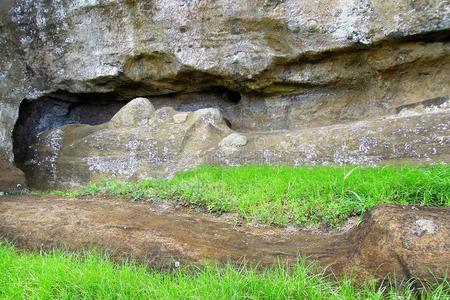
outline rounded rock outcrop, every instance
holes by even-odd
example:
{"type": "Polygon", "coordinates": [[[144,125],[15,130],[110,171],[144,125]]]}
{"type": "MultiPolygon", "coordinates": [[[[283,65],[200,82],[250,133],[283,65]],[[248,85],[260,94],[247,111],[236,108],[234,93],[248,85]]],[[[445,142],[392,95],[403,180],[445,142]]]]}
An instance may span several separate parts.
{"type": "Polygon", "coordinates": [[[149,100],[145,98],[140,97],[132,100],[128,103],[114,115],[110,122],[111,126],[116,128],[129,127],[136,127],[148,125],[155,112],[155,109],[152,104],[149,100]]]}

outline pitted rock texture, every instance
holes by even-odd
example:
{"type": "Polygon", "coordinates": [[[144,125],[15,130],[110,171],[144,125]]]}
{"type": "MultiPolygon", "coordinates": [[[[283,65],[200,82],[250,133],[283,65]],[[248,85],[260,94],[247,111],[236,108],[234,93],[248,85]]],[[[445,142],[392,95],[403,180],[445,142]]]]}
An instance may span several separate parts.
{"type": "Polygon", "coordinates": [[[184,170],[206,163],[208,159],[205,155],[215,147],[223,137],[231,133],[231,129],[226,124],[219,110],[214,108],[207,108],[188,113],[184,122],[175,122],[174,117],[180,114],[171,107],[164,107],[155,111],[152,104],[145,98],[137,98],[126,105],[107,123],[95,126],[85,125],[66,125],[40,134],[28,153],[23,166],[28,176],[28,183],[34,187],[52,187],[75,186],[84,184],[99,177],[114,177],[124,179],[141,179],[149,177],[166,177],[172,175],[177,171],[184,170]]]}
{"type": "Polygon", "coordinates": [[[107,123],[95,126],[85,125],[68,125],[41,133],[31,147],[23,164],[28,182],[32,187],[45,188],[55,188],[79,186],[102,177],[109,177],[130,180],[142,179],[150,177],[172,177],[176,172],[190,169],[196,166],[208,164],[237,165],[254,163],[263,164],[315,165],[340,164],[352,164],[373,165],[393,161],[411,161],[428,162],[434,160],[448,161],[448,154],[450,119],[446,110],[415,115],[411,113],[400,116],[308,129],[273,132],[239,134],[228,127],[220,111],[214,108],[206,108],[183,114],[184,121],[180,123],[180,113],[169,107],[164,107],[155,111],[152,104],[147,99],[137,98],[126,105],[107,123]]]}
{"type": "Polygon", "coordinates": [[[448,222],[449,210],[445,207],[440,214],[439,209],[427,208],[382,206],[369,213],[364,223],[359,226],[360,230],[355,230],[348,242],[354,245],[350,260],[353,265],[365,268],[366,272],[362,272],[358,276],[371,275],[377,277],[382,276],[394,268],[396,278],[419,278],[433,281],[433,274],[440,274],[434,278],[442,278],[441,275],[448,273],[450,258],[450,230],[448,222]]]}
{"type": "MultiPolygon", "coordinates": [[[[353,0],[329,0],[316,2],[307,0],[257,0],[245,1],[223,0],[105,0],[63,0],[51,1],[29,0],[4,0],[0,8],[0,164],[12,170],[14,157],[12,132],[19,113],[19,105],[23,100],[39,102],[49,98],[59,101],[97,105],[116,105],[118,100],[126,102],[136,97],[148,97],[157,109],[168,106],[180,112],[193,112],[200,109],[218,108],[229,127],[246,135],[259,132],[307,130],[311,128],[365,122],[396,114],[405,107],[414,106],[449,95],[450,56],[449,52],[450,4],[448,0],[413,1],[353,0]]],[[[436,122],[422,127],[445,140],[449,136],[433,132],[436,122]]],[[[427,152],[416,153],[422,156],[435,155],[427,152]]],[[[433,148],[432,143],[420,147],[433,148]]]]}

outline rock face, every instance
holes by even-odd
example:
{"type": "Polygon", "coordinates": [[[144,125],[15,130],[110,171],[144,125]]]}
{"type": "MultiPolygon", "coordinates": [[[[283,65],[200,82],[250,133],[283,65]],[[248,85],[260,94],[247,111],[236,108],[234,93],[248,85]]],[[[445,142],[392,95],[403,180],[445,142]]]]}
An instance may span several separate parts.
{"type": "Polygon", "coordinates": [[[218,109],[212,108],[201,109],[187,114],[184,122],[176,122],[179,115],[173,108],[166,107],[154,111],[152,104],[144,98],[139,98],[130,102],[115,115],[109,123],[94,126],[86,125],[68,125],[45,132],[39,135],[35,143],[31,147],[23,167],[28,175],[28,181],[30,185],[35,187],[50,188],[81,185],[98,177],[108,176],[125,179],[141,179],[149,177],[162,177],[171,175],[178,171],[188,169],[208,162],[208,153],[213,151],[222,138],[231,132],[218,109]],[[143,111],[139,114],[135,111],[139,108],[143,111]],[[129,111],[137,113],[130,116],[129,111]]]}
{"type": "Polygon", "coordinates": [[[219,110],[215,108],[206,108],[187,113],[180,113],[169,107],[161,108],[155,111],[152,104],[144,98],[138,98],[127,104],[107,123],[95,126],[87,125],[67,125],[41,133],[30,148],[22,166],[28,177],[28,182],[32,187],[47,188],[70,187],[82,185],[101,177],[111,177],[129,180],[143,179],[150,177],[170,177],[176,172],[207,164],[236,165],[252,163],[267,164],[313,165],[318,164],[355,164],[372,165],[390,161],[406,161],[410,160],[429,161],[433,159],[448,160],[448,141],[446,137],[450,126],[447,109],[436,113],[408,114],[316,128],[271,133],[263,132],[250,132],[243,134],[235,133],[228,126],[219,110]]]}
{"type": "Polygon", "coordinates": [[[57,168],[59,163],[70,164],[84,163],[72,170],[74,181],[58,180],[64,185],[79,184],[92,177],[117,173],[123,167],[121,177],[169,176],[175,170],[190,168],[211,161],[229,164],[252,162],[285,163],[360,163],[371,164],[400,159],[425,161],[436,160],[449,161],[448,106],[450,63],[449,44],[450,4],[447,0],[407,1],[328,0],[318,3],[305,0],[198,1],[172,0],[43,1],[33,0],[4,0],[0,10],[0,181],[14,168],[14,163],[25,171],[29,183],[41,180],[45,186],[63,175],[57,168]],[[120,112],[125,115],[101,127],[127,102],[137,97],[148,98],[157,111],[154,124],[143,126],[135,118],[152,112],[148,105],[120,112]],[[107,136],[115,136],[115,146],[95,153],[92,149],[109,146],[107,136]],[[103,162],[106,156],[117,160],[113,173],[103,162]],[[146,143],[156,135],[158,144],[174,147],[167,150],[146,143]],[[83,139],[80,152],[64,152],[83,139]],[[185,145],[183,141],[199,140],[202,133],[210,140],[185,145]],[[220,141],[233,132],[244,137],[232,136],[219,147],[220,141]],[[207,118],[221,123],[218,130],[208,123],[207,118]],[[149,152],[167,160],[156,162],[149,156],[149,152]],[[104,141],[90,139],[89,134],[105,136],[104,141]],[[190,158],[181,163],[174,153],[190,158]],[[130,172],[131,159],[138,164],[130,172]],[[130,159],[135,152],[145,156],[130,159]],[[120,136],[131,133],[139,138],[120,136]],[[134,140],[143,143],[133,147],[134,140]],[[171,142],[171,133],[178,139],[171,142]]]}

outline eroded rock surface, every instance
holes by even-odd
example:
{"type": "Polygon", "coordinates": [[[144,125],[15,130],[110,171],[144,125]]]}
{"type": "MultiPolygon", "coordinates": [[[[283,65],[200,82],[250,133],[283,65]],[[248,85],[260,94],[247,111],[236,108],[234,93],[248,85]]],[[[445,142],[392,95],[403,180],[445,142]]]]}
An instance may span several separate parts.
{"type": "Polygon", "coordinates": [[[146,99],[140,98],[130,102],[115,115],[110,122],[98,126],[82,125],[68,125],[42,133],[30,150],[23,166],[29,176],[28,180],[29,184],[35,187],[57,187],[82,185],[98,177],[112,177],[124,179],[141,179],[149,177],[166,177],[172,175],[177,171],[186,170],[201,164],[208,163],[207,153],[213,150],[223,137],[231,133],[231,129],[227,125],[218,109],[210,108],[201,109],[194,112],[186,113],[184,122],[177,122],[176,117],[180,114],[172,108],[166,107],[154,111],[152,104],[146,99]],[[141,107],[141,112],[136,111],[141,107]]]}
{"type": "Polygon", "coordinates": [[[55,188],[79,186],[99,178],[108,177],[130,180],[142,179],[152,177],[172,177],[176,172],[190,169],[196,166],[208,164],[237,165],[254,163],[265,164],[313,165],[324,164],[353,164],[372,165],[394,161],[408,161],[429,162],[435,160],[449,160],[448,152],[450,120],[447,111],[439,109],[433,112],[416,114],[412,113],[345,124],[298,130],[271,132],[250,132],[243,134],[237,133],[230,129],[219,110],[214,108],[207,108],[181,114],[168,106],[155,111],[152,104],[146,99],[140,97],[130,102],[115,115],[110,122],[95,126],[87,125],[67,125],[41,133],[29,150],[22,166],[27,175],[28,182],[32,187],[45,188],[55,188]]]}
{"type": "MultiPolygon", "coordinates": [[[[403,119],[406,123],[400,126],[401,120],[379,121],[382,117],[395,116],[404,109],[422,105],[436,104],[450,94],[450,56],[449,52],[450,4],[447,0],[416,1],[348,0],[330,0],[317,2],[306,0],[197,1],[173,0],[44,1],[32,0],[4,0],[0,8],[0,163],[2,171],[14,168],[14,148],[20,148],[15,162],[22,168],[28,147],[37,141],[36,134],[50,130],[55,139],[68,129],[44,126],[29,139],[19,130],[12,134],[21,102],[51,104],[49,100],[77,105],[114,106],[103,113],[94,110],[103,121],[127,102],[137,97],[147,97],[156,109],[171,107],[178,112],[173,117],[177,124],[184,124],[184,113],[193,113],[201,109],[218,109],[228,127],[247,137],[248,141],[244,147],[228,147],[227,155],[243,155],[243,149],[253,144],[252,138],[260,133],[270,144],[274,139],[271,131],[292,131],[292,136],[298,136],[297,131],[321,127],[319,137],[329,128],[344,127],[344,137],[337,146],[343,145],[346,139],[375,139],[378,147],[390,148],[397,135],[389,133],[386,143],[377,133],[397,122],[397,128],[406,131],[426,131],[428,135],[416,140],[413,155],[396,154],[383,156],[388,150],[369,151],[370,159],[354,157],[354,150],[343,148],[342,162],[373,162],[400,157],[426,158],[448,160],[448,151],[435,144],[437,139],[448,143],[448,134],[443,134],[447,122],[438,123],[427,116],[403,119]],[[355,137],[347,137],[351,124],[361,124],[368,132],[359,131],[355,137]]],[[[306,150],[295,159],[301,163],[335,162],[331,154],[306,150]]],[[[71,112],[58,116],[61,126],[74,123],[95,125],[99,123],[81,117],[81,113],[71,112]]],[[[295,160],[291,154],[282,159],[266,154],[265,162],[276,163],[295,160]]],[[[260,161],[259,155],[250,159],[245,155],[240,158],[222,158],[234,164],[251,160],[260,161]]],[[[21,114],[21,118],[53,118],[53,113],[38,116],[21,114]]],[[[203,163],[203,159],[184,165],[190,167],[203,163]]],[[[281,151],[277,145],[276,149],[266,148],[266,153],[281,151]]],[[[131,140],[122,138],[121,145],[122,149],[131,140]]],[[[438,119],[448,118],[448,112],[442,112],[438,119]]],[[[311,132],[312,147],[318,143],[311,132]]],[[[196,152],[183,151],[196,158],[196,152]]],[[[122,158],[118,158],[117,166],[123,165],[122,158]]],[[[171,165],[166,173],[179,167],[171,165]]],[[[215,139],[206,145],[216,145],[215,139]]],[[[53,107],[48,107],[47,112],[55,111],[53,107]]],[[[137,177],[148,175],[144,172],[137,177]]]]}
{"type": "Polygon", "coordinates": [[[306,230],[268,227],[254,227],[240,224],[212,215],[172,209],[163,209],[154,205],[107,199],[79,199],[24,197],[8,197],[0,197],[0,237],[14,242],[18,247],[28,249],[51,249],[61,247],[68,250],[85,251],[89,247],[106,251],[115,257],[131,257],[148,263],[153,266],[173,267],[175,262],[182,263],[210,261],[227,262],[238,262],[244,260],[251,263],[266,265],[285,260],[292,265],[301,256],[316,260],[329,272],[341,277],[346,272],[355,271],[359,279],[394,277],[400,282],[415,278],[424,283],[428,280],[433,283],[447,275],[450,259],[450,208],[423,208],[384,206],[374,209],[366,218],[365,222],[345,232],[319,233],[306,230]]]}
{"type": "Polygon", "coordinates": [[[365,222],[351,234],[350,243],[354,243],[354,247],[351,260],[354,265],[359,266],[366,271],[366,275],[383,276],[395,270],[395,275],[399,278],[415,278],[433,280],[433,274],[439,274],[435,278],[440,278],[450,270],[450,228],[449,224],[450,212],[448,208],[443,209],[404,207],[393,207],[385,206],[376,209],[369,214],[365,222]]]}

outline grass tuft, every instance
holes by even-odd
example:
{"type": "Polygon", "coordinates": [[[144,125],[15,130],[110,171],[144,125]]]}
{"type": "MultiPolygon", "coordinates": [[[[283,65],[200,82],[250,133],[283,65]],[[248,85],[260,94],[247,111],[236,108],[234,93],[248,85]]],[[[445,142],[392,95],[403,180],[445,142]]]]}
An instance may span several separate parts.
{"type": "Polygon", "coordinates": [[[445,280],[426,289],[417,289],[412,282],[400,288],[394,286],[388,287],[379,287],[369,283],[358,285],[349,277],[339,281],[332,280],[319,271],[316,266],[300,260],[295,267],[290,269],[280,264],[264,269],[257,269],[253,267],[226,265],[222,266],[210,265],[199,267],[190,266],[170,271],[164,271],[146,268],[134,262],[115,264],[106,256],[93,253],[87,253],[80,255],[59,251],[37,254],[16,251],[12,245],[0,242],[0,299],[396,299],[450,299],[450,283],[445,280]]]}
{"type": "Polygon", "coordinates": [[[104,194],[138,200],[158,201],[162,200],[193,207],[199,207],[215,213],[230,212],[239,213],[247,220],[267,224],[313,226],[321,223],[334,227],[341,225],[351,216],[360,216],[373,207],[382,204],[393,204],[423,206],[450,206],[450,167],[445,164],[430,166],[400,166],[368,167],[300,167],[252,165],[239,167],[206,166],[188,172],[180,173],[170,180],[152,179],[128,183],[115,180],[106,180],[88,185],[86,188],[68,191],[53,191],[52,194],[66,196],[99,195],[104,194]]]}

